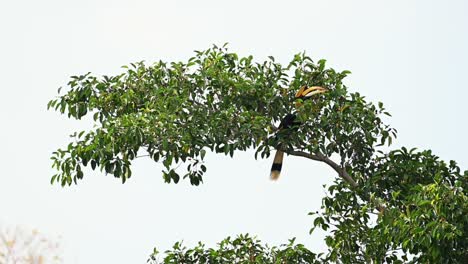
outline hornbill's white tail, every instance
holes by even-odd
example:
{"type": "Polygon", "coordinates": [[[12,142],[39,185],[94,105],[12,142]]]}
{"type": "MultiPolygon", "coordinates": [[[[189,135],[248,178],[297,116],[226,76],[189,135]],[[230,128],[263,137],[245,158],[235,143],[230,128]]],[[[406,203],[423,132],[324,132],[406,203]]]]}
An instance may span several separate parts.
{"type": "Polygon", "coordinates": [[[275,155],[274,158],[271,170],[271,172],[270,176],[271,180],[277,180],[279,177],[281,172],[283,160],[284,152],[280,150],[277,150],[275,155]]]}

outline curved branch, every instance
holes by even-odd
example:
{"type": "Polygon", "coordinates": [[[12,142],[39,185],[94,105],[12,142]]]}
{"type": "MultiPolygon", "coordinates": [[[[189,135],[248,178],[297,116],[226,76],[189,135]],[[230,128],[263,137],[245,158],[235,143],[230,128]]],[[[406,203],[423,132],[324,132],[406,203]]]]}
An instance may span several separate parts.
{"type": "MultiPolygon", "coordinates": [[[[358,185],[354,180],[346,171],[346,170],[330,159],[326,156],[322,154],[312,154],[300,151],[295,151],[281,150],[290,155],[303,157],[318,161],[324,162],[335,170],[341,178],[342,178],[347,182],[353,187],[358,187],[358,185]]],[[[377,201],[373,201],[377,203],[375,208],[380,212],[378,213],[382,214],[385,212],[386,206],[382,203],[377,201]]]]}
{"type": "Polygon", "coordinates": [[[342,178],[347,182],[353,187],[357,187],[358,185],[354,180],[346,171],[346,170],[330,159],[324,155],[320,154],[312,154],[300,151],[292,151],[284,150],[284,152],[290,155],[303,157],[318,161],[324,162],[335,170],[341,178],[342,178]]]}

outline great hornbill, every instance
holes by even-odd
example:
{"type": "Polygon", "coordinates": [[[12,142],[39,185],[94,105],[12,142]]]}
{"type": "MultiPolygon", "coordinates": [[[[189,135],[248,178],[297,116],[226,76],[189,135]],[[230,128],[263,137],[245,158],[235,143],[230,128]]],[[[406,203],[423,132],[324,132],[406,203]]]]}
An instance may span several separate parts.
{"type": "MultiPolygon", "coordinates": [[[[325,93],[328,89],[318,86],[314,86],[310,87],[306,86],[302,86],[296,94],[295,96],[295,100],[300,99],[304,100],[308,99],[317,94],[325,93]]],[[[275,154],[271,170],[270,178],[273,180],[277,180],[279,177],[281,172],[283,160],[284,152],[280,149],[278,149],[275,154]]],[[[298,121],[295,121],[296,117],[296,113],[288,113],[282,120],[278,129],[287,129],[300,124],[298,121]]],[[[297,101],[296,103],[296,108],[300,105],[297,101]]]]}

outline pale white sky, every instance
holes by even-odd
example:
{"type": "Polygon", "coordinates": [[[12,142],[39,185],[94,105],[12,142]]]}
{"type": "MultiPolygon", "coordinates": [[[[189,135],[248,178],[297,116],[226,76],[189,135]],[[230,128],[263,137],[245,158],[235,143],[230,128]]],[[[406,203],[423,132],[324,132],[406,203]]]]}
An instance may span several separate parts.
{"type": "Polygon", "coordinates": [[[358,91],[374,102],[383,101],[394,117],[389,121],[400,132],[395,146],[430,148],[444,160],[457,160],[463,169],[468,168],[467,106],[468,88],[465,80],[468,67],[468,4],[464,1],[412,1],[404,0],[382,1],[204,1],[42,1],[1,1],[0,6],[0,166],[0,224],[12,226],[19,225],[39,229],[54,236],[60,234],[65,242],[67,263],[144,263],[154,245],[167,250],[175,241],[183,239],[190,246],[201,240],[211,245],[227,236],[248,232],[271,244],[279,244],[294,236],[313,250],[324,250],[321,234],[308,235],[312,219],[307,213],[319,209],[323,192],[322,184],[330,183],[335,174],[323,164],[286,156],[282,178],[276,183],[268,181],[271,160],[254,160],[252,152],[236,154],[234,159],[208,154],[208,169],[203,187],[192,187],[186,182],[176,185],[164,184],[160,173],[161,165],[142,159],[135,162],[133,178],[124,185],[114,178],[95,173],[88,173],[78,186],[63,188],[50,185],[50,153],[67,142],[69,133],[91,125],[70,120],[46,109],[47,102],[56,95],[57,88],[66,84],[69,76],[89,72],[100,74],[118,74],[120,66],[136,61],[185,60],[196,50],[205,49],[213,43],[222,44],[229,41],[231,51],[244,55],[253,55],[259,61],[272,54],[281,62],[287,62],[294,53],[305,51],[316,60],[326,58],[329,66],[339,70],[349,69],[353,72],[346,82],[352,91],[358,91]]]}

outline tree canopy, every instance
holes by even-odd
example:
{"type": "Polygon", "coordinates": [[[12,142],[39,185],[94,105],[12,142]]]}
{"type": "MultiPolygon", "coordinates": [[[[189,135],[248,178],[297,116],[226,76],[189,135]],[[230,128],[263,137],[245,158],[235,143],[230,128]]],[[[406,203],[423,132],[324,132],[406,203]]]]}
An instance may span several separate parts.
{"type": "Polygon", "coordinates": [[[254,61],[252,56],[240,57],[226,48],[215,46],[203,51],[195,51],[195,55],[186,62],[158,62],[151,65],[140,62],[125,66],[123,73],[113,76],[95,76],[89,73],[71,77],[66,92],[49,102],[47,106],[78,120],[88,115],[92,117],[95,129],[73,133],[73,140],[66,148],[57,150],[52,156],[53,166],[57,171],[50,181],[66,186],[84,178],[83,167],[89,166],[121,179],[123,183],[131,177],[131,163],[136,157],[147,156],[157,162],[161,160],[165,168],[162,173],[164,181],[178,183],[181,179],[188,179],[192,185],[200,185],[209,164],[205,164],[204,157],[207,151],[233,156],[236,151],[255,150],[255,158],[267,158],[274,149],[281,147],[286,153],[326,163],[340,176],[328,188],[328,194],[323,199],[322,211],[314,213],[313,227],[331,231],[325,240],[330,250],[325,254],[312,256],[318,261],[352,263],[372,262],[377,263],[386,262],[461,263],[468,258],[468,200],[467,195],[468,171],[462,172],[455,161],[444,162],[429,150],[421,151],[406,148],[384,151],[395,140],[397,131],[384,122],[389,115],[381,102],[374,104],[357,92],[350,92],[343,82],[349,71],[339,71],[326,67],[325,60],[314,61],[304,53],[296,54],[288,65],[283,66],[272,57],[261,63],[254,61]],[[328,92],[295,106],[294,95],[302,85],[327,87],[328,92]],[[295,112],[301,124],[296,128],[278,130],[278,123],[286,114],[295,112]],[[176,169],[181,162],[186,164],[186,170],[176,169]]]}
{"type": "Polygon", "coordinates": [[[154,250],[147,262],[148,263],[227,263],[275,263],[279,264],[286,263],[320,263],[317,259],[317,255],[313,253],[301,244],[296,244],[293,238],[288,243],[277,247],[271,247],[261,244],[260,240],[247,235],[240,235],[233,239],[229,237],[220,242],[217,248],[212,248],[206,249],[204,244],[200,243],[193,248],[188,249],[179,242],[175,243],[172,250],[168,251],[163,260],[159,259],[159,253],[157,249],[154,250]]]}

